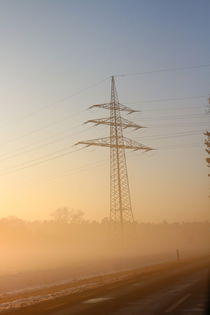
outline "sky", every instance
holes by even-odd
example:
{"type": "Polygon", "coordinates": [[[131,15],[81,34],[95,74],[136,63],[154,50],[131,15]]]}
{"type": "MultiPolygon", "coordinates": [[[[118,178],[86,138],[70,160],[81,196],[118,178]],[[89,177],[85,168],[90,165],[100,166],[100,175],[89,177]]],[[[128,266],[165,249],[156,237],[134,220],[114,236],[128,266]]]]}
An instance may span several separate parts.
{"type": "Polygon", "coordinates": [[[210,5],[209,1],[125,0],[44,0],[0,0],[0,127],[1,159],[0,176],[0,217],[13,215],[27,220],[48,219],[54,210],[63,206],[84,211],[85,217],[90,220],[99,220],[109,215],[109,150],[102,148],[91,148],[77,151],[73,145],[78,141],[108,136],[110,131],[105,127],[93,127],[82,124],[89,119],[109,116],[105,110],[86,110],[90,105],[110,101],[110,76],[115,74],[120,102],[141,111],[128,118],[148,128],[137,131],[126,131],[125,135],[157,150],[148,153],[134,152],[127,152],[127,159],[133,209],[135,218],[140,222],[173,222],[210,220],[208,169],[205,162],[204,131],[210,126],[210,117],[208,113],[208,95],[210,91],[210,66],[194,68],[194,66],[210,64],[210,40],[209,36],[210,22],[209,17],[210,5]],[[159,72],[160,69],[176,69],[182,67],[187,69],[159,72]]]}

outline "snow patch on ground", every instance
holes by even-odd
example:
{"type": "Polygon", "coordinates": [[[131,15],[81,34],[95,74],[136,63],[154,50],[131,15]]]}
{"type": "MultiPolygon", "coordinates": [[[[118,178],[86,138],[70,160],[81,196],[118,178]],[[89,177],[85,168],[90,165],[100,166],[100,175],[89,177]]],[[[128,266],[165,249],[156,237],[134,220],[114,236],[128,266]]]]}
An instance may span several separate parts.
{"type": "Polygon", "coordinates": [[[121,280],[126,277],[124,276],[123,276],[118,277],[110,279],[105,280],[103,279],[89,283],[83,284],[69,288],[57,291],[52,293],[41,295],[37,295],[24,298],[20,298],[15,300],[3,303],[0,304],[0,313],[10,310],[18,309],[19,308],[26,307],[39,303],[55,299],[56,298],[65,296],[77,293],[81,293],[87,291],[87,290],[97,288],[102,286],[105,284],[109,284],[121,280]]]}

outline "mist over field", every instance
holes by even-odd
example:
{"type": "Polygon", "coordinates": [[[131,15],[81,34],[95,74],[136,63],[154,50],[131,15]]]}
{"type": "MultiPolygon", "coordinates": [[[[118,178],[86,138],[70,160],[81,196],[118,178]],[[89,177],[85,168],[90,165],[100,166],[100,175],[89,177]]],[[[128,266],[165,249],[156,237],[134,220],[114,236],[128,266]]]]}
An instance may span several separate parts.
{"type": "Polygon", "coordinates": [[[50,284],[57,281],[69,281],[77,278],[134,268],[141,265],[161,262],[165,260],[176,261],[176,250],[179,249],[181,259],[196,255],[209,253],[210,226],[208,222],[175,223],[171,224],[164,222],[158,224],[148,223],[136,223],[132,225],[127,224],[124,228],[124,236],[122,240],[120,230],[110,227],[109,221],[106,217],[100,222],[85,220],[81,211],[72,211],[64,208],[55,211],[51,220],[41,221],[24,221],[15,217],[1,218],[0,223],[0,248],[1,252],[0,271],[1,280],[0,291],[3,292],[38,285],[50,284]]]}

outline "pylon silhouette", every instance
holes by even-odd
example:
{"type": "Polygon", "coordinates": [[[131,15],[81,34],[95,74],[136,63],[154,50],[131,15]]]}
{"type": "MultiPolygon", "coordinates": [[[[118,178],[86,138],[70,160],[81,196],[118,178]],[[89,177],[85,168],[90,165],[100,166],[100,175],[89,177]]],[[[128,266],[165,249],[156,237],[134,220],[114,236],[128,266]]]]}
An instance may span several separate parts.
{"type": "Polygon", "coordinates": [[[110,128],[110,136],[108,137],[78,142],[77,144],[83,144],[87,146],[98,146],[110,148],[110,222],[120,224],[122,229],[126,222],[134,223],[134,217],[132,209],[129,184],[126,160],[125,149],[149,151],[153,149],[123,136],[123,129],[130,128],[139,129],[144,127],[139,125],[121,117],[121,112],[124,111],[130,114],[138,111],[136,111],[120,103],[118,98],[114,76],[111,77],[111,99],[109,103],[93,105],[89,108],[102,108],[110,110],[110,116],[105,118],[89,120],[85,123],[92,123],[96,125],[108,125],[110,128]]]}

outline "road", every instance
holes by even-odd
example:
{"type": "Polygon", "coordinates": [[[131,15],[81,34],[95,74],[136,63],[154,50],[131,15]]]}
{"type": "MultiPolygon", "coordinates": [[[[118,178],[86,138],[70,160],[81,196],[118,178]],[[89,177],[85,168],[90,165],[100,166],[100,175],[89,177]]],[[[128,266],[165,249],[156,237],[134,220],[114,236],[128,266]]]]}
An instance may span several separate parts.
{"type": "Polygon", "coordinates": [[[169,314],[178,315],[199,315],[207,314],[206,306],[208,299],[208,288],[210,259],[206,258],[199,260],[176,264],[144,274],[137,274],[125,280],[109,285],[105,285],[99,288],[75,295],[63,297],[46,303],[41,303],[35,306],[17,311],[14,310],[11,314],[29,315],[34,314],[69,315],[105,315],[109,314],[118,315],[138,315],[136,314],[151,315],[169,314]]]}

